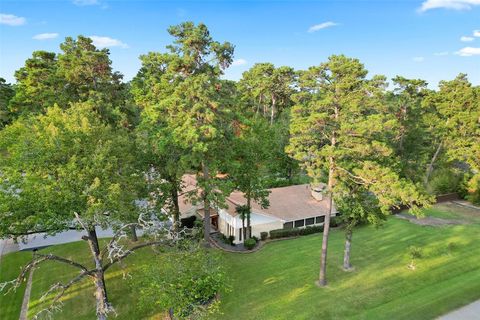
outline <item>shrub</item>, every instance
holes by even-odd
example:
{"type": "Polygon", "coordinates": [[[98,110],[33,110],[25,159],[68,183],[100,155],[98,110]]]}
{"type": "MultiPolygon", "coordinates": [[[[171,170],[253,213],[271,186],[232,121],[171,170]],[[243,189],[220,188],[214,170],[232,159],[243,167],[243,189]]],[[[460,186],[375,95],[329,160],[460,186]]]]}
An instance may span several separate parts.
{"type": "Polygon", "coordinates": [[[412,260],[422,258],[422,250],[420,248],[413,246],[412,245],[409,249],[409,253],[412,260]]]}
{"type": "Polygon", "coordinates": [[[330,220],[330,227],[337,227],[339,223],[340,217],[331,217],[330,220]]]}
{"type": "Polygon", "coordinates": [[[441,169],[436,172],[432,178],[429,184],[429,189],[432,193],[437,195],[442,194],[453,192],[458,192],[462,190],[463,175],[455,170],[449,169],[441,169]]]}
{"type": "Polygon", "coordinates": [[[254,238],[250,238],[246,240],[245,239],[244,244],[245,248],[249,249],[247,250],[252,250],[255,246],[257,242],[254,238]]]}
{"type": "Polygon", "coordinates": [[[255,239],[256,242],[259,242],[259,238],[255,236],[250,237],[254,239],[255,239]]]}
{"type": "Polygon", "coordinates": [[[228,243],[231,245],[236,245],[234,244],[235,238],[236,237],[232,235],[228,237],[228,243]]]}
{"type": "Polygon", "coordinates": [[[299,234],[302,235],[307,235],[315,233],[318,233],[323,231],[323,226],[309,226],[307,227],[299,230],[299,234]]]}
{"type": "Polygon", "coordinates": [[[260,235],[262,241],[265,241],[268,237],[268,232],[261,232],[260,235]]]}

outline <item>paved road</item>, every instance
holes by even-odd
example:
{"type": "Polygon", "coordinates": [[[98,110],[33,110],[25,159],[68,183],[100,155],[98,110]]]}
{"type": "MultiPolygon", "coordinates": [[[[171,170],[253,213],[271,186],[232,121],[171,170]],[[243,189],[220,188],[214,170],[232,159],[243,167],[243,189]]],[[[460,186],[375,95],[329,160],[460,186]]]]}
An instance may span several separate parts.
{"type": "MultiPolygon", "coordinates": [[[[81,237],[87,234],[83,231],[70,230],[68,231],[62,232],[53,236],[47,236],[42,233],[37,234],[28,236],[25,241],[20,241],[15,244],[13,240],[9,239],[4,240],[0,239],[0,256],[1,256],[10,252],[14,252],[24,250],[30,250],[34,248],[39,248],[53,245],[66,243],[78,241],[81,241],[81,237]]],[[[113,235],[113,231],[109,229],[105,230],[97,229],[97,234],[99,238],[110,237],[113,235]]]]}
{"type": "Polygon", "coordinates": [[[480,318],[480,300],[477,301],[472,303],[468,305],[454,311],[438,318],[437,320],[479,320],[480,318]]]}

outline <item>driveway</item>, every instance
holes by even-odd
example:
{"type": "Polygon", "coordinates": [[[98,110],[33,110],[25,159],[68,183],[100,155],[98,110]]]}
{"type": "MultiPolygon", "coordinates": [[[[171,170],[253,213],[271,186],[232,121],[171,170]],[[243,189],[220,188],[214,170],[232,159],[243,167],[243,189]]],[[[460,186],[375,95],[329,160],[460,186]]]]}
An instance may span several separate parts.
{"type": "Polygon", "coordinates": [[[476,320],[480,319],[480,300],[477,301],[456,310],[452,312],[438,318],[437,320],[476,320]]]}

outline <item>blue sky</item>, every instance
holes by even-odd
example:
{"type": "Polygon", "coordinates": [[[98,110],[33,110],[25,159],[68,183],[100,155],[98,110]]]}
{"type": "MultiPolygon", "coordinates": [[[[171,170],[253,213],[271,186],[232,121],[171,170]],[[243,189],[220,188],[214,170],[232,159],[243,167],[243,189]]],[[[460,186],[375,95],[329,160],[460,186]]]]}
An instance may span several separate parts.
{"type": "Polygon", "coordinates": [[[426,79],[434,88],[441,79],[451,79],[460,72],[467,73],[474,84],[480,85],[480,0],[398,0],[382,1],[378,0],[336,1],[185,1],[59,0],[42,1],[30,0],[0,0],[0,76],[14,82],[13,74],[35,50],[59,51],[59,45],[65,37],[78,35],[95,36],[97,44],[109,47],[114,68],[123,73],[128,81],[135,75],[140,65],[139,55],[152,51],[163,51],[171,39],[166,30],[168,26],[188,20],[207,24],[215,40],[230,41],[236,46],[235,54],[236,62],[226,71],[226,77],[235,80],[241,78],[241,73],[257,62],[271,62],[278,66],[287,65],[300,69],[323,62],[329,55],[341,53],[361,59],[371,74],[385,74],[389,79],[398,74],[408,77],[426,79]]]}

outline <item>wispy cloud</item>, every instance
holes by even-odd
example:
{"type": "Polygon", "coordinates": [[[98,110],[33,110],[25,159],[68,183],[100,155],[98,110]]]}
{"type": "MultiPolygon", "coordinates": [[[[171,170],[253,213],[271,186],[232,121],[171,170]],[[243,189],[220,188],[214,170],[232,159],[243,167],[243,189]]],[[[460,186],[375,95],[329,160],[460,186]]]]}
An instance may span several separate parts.
{"type": "Polygon", "coordinates": [[[470,42],[474,40],[474,38],[469,36],[463,36],[459,39],[463,42],[470,42]]]}
{"type": "Polygon", "coordinates": [[[474,30],[473,32],[473,36],[476,37],[480,37],[480,30],[474,30]]]}
{"type": "Polygon", "coordinates": [[[94,5],[98,5],[101,3],[97,0],[73,0],[73,3],[78,6],[87,6],[94,5]]]}
{"type": "Polygon", "coordinates": [[[59,34],[57,33],[41,33],[43,34],[38,34],[34,36],[33,35],[33,39],[38,40],[46,40],[53,39],[57,38],[59,34]]]}
{"type": "Polygon", "coordinates": [[[311,26],[308,30],[310,33],[318,31],[324,29],[336,26],[340,25],[339,24],[335,22],[330,21],[326,21],[328,22],[325,22],[311,26]]]}
{"type": "Polygon", "coordinates": [[[426,59],[424,57],[420,56],[416,57],[414,57],[413,60],[415,62],[422,62],[426,59]]]}
{"type": "Polygon", "coordinates": [[[124,48],[128,48],[129,46],[121,41],[117,39],[114,39],[109,37],[93,35],[88,37],[93,40],[93,44],[98,48],[119,47],[124,48]]]}
{"type": "Polygon", "coordinates": [[[232,62],[231,66],[235,67],[238,66],[246,65],[247,63],[248,62],[244,59],[240,58],[238,59],[236,59],[232,62]]]}
{"type": "Polygon", "coordinates": [[[12,14],[8,14],[0,13],[0,24],[3,24],[11,26],[20,26],[25,24],[26,22],[26,18],[17,16],[12,14]]]}
{"type": "Polygon", "coordinates": [[[441,52],[434,53],[435,56],[445,56],[449,54],[449,52],[445,51],[441,52]]]}
{"type": "Polygon", "coordinates": [[[420,12],[424,12],[433,9],[437,9],[441,8],[445,9],[462,10],[470,10],[473,6],[480,5],[480,0],[425,0],[419,9],[420,12]]]}
{"type": "Polygon", "coordinates": [[[455,54],[466,57],[467,56],[473,56],[480,55],[480,48],[472,47],[465,47],[463,48],[455,53],[455,54]]]}

